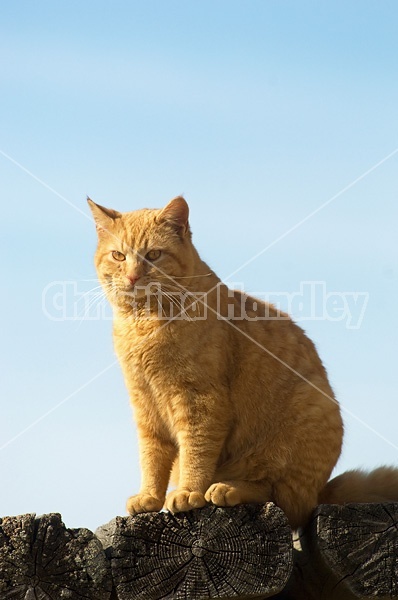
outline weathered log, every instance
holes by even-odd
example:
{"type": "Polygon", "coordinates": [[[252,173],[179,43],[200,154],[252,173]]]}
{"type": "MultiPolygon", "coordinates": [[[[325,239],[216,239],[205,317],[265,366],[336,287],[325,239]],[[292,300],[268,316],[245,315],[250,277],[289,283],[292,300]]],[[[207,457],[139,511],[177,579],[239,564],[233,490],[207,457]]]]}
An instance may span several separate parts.
{"type": "Polygon", "coordinates": [[[59,514],[51,514],[36,518],[33,513],[21,516],[0,518],[0,600],[81,600],[109,600],[111,593],[111,582],[109,565],[101,544],[91,531],[84,529],[66,529],[59,514]]]}
{"type": "Polygon", "coordinates": [[[263,506],[249,505],[226,509],[211,507],[174,516],[167,513],[152,513],[131,518],[118,517],[97,531],[106,549],[105,553],[99,540],[87,529],[68,530],[63,524],[60,515],[6,517],[0,520],[0,600],[148,600],[169,599],[200,600],[215,598],[248,600],[272,597],[281,600],[354,600],[360,598],[398,598],[398,503],[319,506],[308,527],[300,534],[301,548],[294,550],[294,568],[291,578],[291,533],[283,513],[272,505],[263,506]],[[110,562],[115,586],[111,592],[110,562]]]}
{"type": "Polygon", "coordinates": [[[190,512],[173,515],[169,513],[150,513],[129,517],[118,517],[96,531],[110,557],[113,581],[118,600],[157,600],[161,599],[186,600],[202,600],[212,598],[267,598],[282,590],[286,584],[292,568],[291,531],[283,512],[272,504],[264,505],[245,505],[233,508],[208,507],[190,512]]]}
{"type": "Polygon", "coordinates": [[[285,592],[277,597],[283,600],[354,600],[358,598],[398,598],[398,503],[384,503],[382,504],[348,504],[344,506],[330,505],[320,505],[315,512],[312,521],[300,536],[301,550],[294,552],[294,567],[292,575],[285,592]]]}

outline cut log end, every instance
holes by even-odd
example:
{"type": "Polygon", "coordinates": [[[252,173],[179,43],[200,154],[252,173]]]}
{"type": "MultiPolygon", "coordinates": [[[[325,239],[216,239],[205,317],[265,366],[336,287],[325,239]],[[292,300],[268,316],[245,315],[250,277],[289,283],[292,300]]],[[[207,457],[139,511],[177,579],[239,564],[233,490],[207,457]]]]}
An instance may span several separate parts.
{"type": "Polygon", "coordinates": [[[33,513],[17,517],[6,517],[0,520],[0,599],[5,600],[50,600],[55,598],[65,600],[77,600],[81,598],[87,600],[109,600],[111,591],[110,571],[105,554],[98,539],[88,529],[66,529],[59,514],[51,514],[36,518],[33,513]]]}
{"type": "Polygon", "coordinates": [[[292,566],[291,531],[283,512],[272,504],[265,505],[245,505],[233,508],[208,507],[190,512],[173,515],[169,513],[150,513],[129,517],[117,517],[107,526],[100,528],[96,533],[106,548],[111,560],[113,580],[119,600],[144,600],[171,599],[176,600],[249,597],[256,598],[266,598],[283,589],[289,577],[292,566]]]}
{"type": "Polygon", "coordinates": [[[319,506],[316,513],[317,536],[319,549],[326,563],[335,573],[340,580],[345,581],[357,597],[383,597],[394,598],[398,597],[398,503],[392,503],[373,504],[349,504],[344,506],[328,505],[319,506]]]}
{"type": "Polygon", "coordinates": [[[368,504],[355,503],[342,506],[334,505],[320,505],[316,510],[310,523],[300,536],[301,548],[294,551],[294,569],[290,580],[284,592],[276,597],[280,600],[318,600],[322,597],[326,600],[354,600],[360,598],[377,598],[381,600],[398,598],[398,503],[368,504]]]}

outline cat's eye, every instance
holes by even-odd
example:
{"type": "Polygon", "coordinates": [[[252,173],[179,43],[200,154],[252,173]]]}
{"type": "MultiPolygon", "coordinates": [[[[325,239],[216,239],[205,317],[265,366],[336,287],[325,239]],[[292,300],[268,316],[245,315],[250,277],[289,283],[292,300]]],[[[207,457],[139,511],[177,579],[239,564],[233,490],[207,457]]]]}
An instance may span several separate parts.
{"type": "Polygon", "coordinates": [[[150,250],[146,255],[146,259],[150,261],[153,261],[159,258],[161,254],[161,251],[159,250],[150,250]]]}
{"type": "Polygon", "coordinates": [[[120,261],[124,261],[126,258],[126,256],[122,253],[118,251],[112,251],[112,256],[115,260],[120,261]]]}

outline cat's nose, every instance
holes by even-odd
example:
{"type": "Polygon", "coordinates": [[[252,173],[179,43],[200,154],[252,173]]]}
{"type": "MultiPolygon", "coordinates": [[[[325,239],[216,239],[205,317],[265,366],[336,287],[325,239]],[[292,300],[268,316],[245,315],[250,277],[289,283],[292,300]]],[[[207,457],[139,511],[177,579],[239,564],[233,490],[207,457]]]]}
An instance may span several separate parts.
{"type": "Polygon", "coordinates": [[[139,276],[135,274],[130,274],[132,275],[128,275],[127,278],[132,286],[134,286],[139,279],[140,278],[139,276]]]}

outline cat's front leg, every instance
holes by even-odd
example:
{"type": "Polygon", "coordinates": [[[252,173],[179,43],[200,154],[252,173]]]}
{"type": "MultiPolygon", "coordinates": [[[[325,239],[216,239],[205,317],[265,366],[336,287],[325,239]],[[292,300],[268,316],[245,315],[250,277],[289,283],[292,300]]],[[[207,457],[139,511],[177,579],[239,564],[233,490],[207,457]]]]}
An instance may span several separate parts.
{"type": "Polygon", "coordinates": [[[192,427],[178,433],[179,451],[179,483],[178,488],[167,495],[165,506],[172,513],[180,512],[202,507],[206,505],[205,493],[211,483],[225,437],[225,432],[221,429],[217,432],[202,432],[192,427]]]}
{"type": "Polygon", "coordinates": [[[163,507],[170,475],[171,467],[177,452],[175,446],[169,440],[163,439],[147,428],[138,423],[140,457],[141,469],[141,488],[139,493],[130,497],[127,502],[126,508],[130,515],[134,515],[138,513],[160,511],[163,507]]]}

